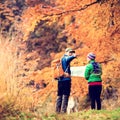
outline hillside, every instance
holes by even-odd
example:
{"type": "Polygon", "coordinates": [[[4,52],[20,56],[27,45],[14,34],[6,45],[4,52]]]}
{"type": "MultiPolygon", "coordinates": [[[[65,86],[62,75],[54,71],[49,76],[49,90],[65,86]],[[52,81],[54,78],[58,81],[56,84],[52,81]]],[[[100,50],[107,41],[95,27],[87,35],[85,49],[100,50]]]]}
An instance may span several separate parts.
{"type": "MultiPolygon", "coordinates": [[[[80,56],[71,63],[71,66],[81,66],[86,65],[86,56],[90,51],[94,52],[97,56],[97,61],[102,62],[103,73],[102,77],[103,81],[103,91],[102,95],[103,107],[105,109],[112,109],[120,107],[120,42],[120,0],[102,0],[99,3],[95,1],[91,0],[33,0],[15,0],[11,1],[7,0],[2,0],[0,3],[0,19],[1,23],[0,42],[0,52],[1,50],[0,60],[2,64],[0,68],[1,81],[0,90],[0,99],[7,94],[12,94],[12,98],[13,97],[19,96],[16,103],[19,104],[21,109],[28,110],[28,109],[33,110],[39,106],[43,109],[38,111],[46,113],[54,109],[57,87],[57,82],[53,80],[52,76],[51,67],[51,61],[62,56],[66,47],[70,47],[74,49],[80,56]],[[32,80],[41,85],[46,84],[46,87],[43,89],[35,91],[36,89],[33,87],[29,87],[25,86],[32,80]],[[42,110],[46,108],[45,111],[42,110]],[[108,97],[106,94],[107,91],[108,97]],[[28,100],[28,103],[25,102],[28,100]]],[[[80,110],[90,109],[87,103],[87,82],[84,78],[76,77],[72,77],[72,94],[80,99],[80,110]]]]}

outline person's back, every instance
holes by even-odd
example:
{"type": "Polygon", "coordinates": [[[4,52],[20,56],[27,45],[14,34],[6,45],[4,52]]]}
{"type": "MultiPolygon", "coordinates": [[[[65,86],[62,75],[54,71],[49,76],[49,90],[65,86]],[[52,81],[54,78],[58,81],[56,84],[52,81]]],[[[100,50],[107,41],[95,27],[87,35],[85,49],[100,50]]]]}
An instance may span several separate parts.
{"type": "Polygon", "coordinates": [[[71,71],[70,70],[70,62],[76,57],[72,55],[73,56],[69,56],[65,54],[62,58],[62,67],[64,71],[65,72],[63,77],[61,79],[62,81],[69,80],[70,80],[71,71]]]}
{"type": "Polygon", "coordinates": [[[98,63],[94,61],[96,60],[90,60],[88,65],[86,66],[85,77],[88,81],[88,83],[91,82],[101,81],[101,77],[102,73],[101,65],[98,63]]]}

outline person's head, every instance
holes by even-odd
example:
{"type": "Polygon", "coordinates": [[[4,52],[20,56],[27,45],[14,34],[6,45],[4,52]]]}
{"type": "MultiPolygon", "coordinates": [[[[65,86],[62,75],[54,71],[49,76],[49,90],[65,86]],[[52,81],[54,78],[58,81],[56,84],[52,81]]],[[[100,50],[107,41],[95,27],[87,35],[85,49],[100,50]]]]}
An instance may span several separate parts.
{"type": "Polygon", "coordinates": [[[65,50],[65,54],[70,56],[76,52],[71,48],[66,48],[65,50]]]}
{"type": "Polygon", "coordinates": [[[91,60],[95,60],[96,56],[95,54],[91,52],[91,54],[90,52],[87,56],[87,61],[89,62],[91,60]]]}

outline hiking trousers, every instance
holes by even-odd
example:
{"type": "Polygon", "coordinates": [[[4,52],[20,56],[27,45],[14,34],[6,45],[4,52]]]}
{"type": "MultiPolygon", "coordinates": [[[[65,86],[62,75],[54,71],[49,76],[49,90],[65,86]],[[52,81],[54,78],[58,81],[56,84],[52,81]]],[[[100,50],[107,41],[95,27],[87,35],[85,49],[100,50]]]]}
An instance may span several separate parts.
{"type": "Polygon", "coordinates": [[[96,109],[96,104],[97,106],[97,110],[100,110],[101,108],[101,99],[100,98],[102,89],[102,85],[94,85],[90,86],[89,84],[89,94],[91,101],[91,109],[96,109]]]}
{"type": "Polygon", "coordinates": [[[65,95],[61,96],[59,96],[57,97],[56,108],[56,113],[66,113],[67,111],[68,102],[69,96],[65,95]]]}
{"type": "Polygon", "coordinates": [[[68,100],[70,95],[71,87],[71,80],[68,80],[64,81],[58,81],[58,90],[56,104],[56,112],[58,113],[62,112],[60,113],[66,113],[68,104],[68,100]]]}

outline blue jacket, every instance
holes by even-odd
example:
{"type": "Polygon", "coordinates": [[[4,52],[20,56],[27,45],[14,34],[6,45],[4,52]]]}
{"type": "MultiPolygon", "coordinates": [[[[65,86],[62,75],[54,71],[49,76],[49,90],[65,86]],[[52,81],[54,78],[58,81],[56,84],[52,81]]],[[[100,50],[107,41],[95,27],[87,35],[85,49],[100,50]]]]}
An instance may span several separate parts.
{"type": "MultiPolygon", "coordinates": [[[[73,56],[64,55],[61,60],[62,60],[62,65],[64,72],[66,72],[70,74],[71,76],[70,66],[70,62],[75,58],[77,57],[73,56]]],[[[61,77],[59,81],[62,81],[71,80],[71,78],[65,77],[61,77]]]]}

